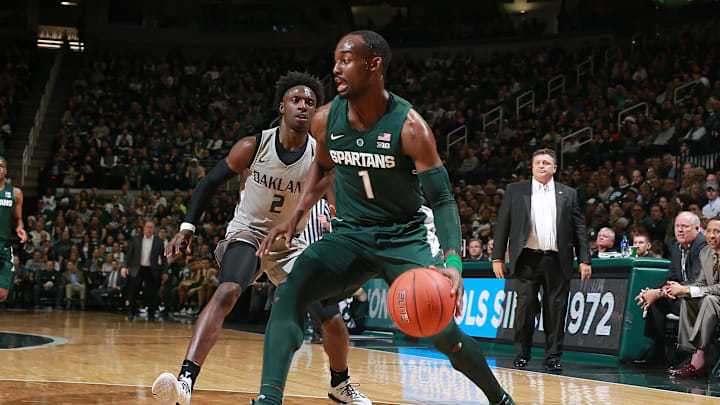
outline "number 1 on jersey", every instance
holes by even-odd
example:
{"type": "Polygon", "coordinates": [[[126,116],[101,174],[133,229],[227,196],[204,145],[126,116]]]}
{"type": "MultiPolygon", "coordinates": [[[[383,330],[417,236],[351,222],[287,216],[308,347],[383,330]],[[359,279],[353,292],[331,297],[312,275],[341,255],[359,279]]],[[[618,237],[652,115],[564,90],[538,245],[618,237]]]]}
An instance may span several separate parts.
{"type": "Polygon", "coordinates": [[[374,199],[374,195],[371,182],[370,179],[369,172],[366,170],[362,170],[358,172],[358,176],[362,178],[364,189],[366,193],[366,197],[369,199],[374,199]]]}

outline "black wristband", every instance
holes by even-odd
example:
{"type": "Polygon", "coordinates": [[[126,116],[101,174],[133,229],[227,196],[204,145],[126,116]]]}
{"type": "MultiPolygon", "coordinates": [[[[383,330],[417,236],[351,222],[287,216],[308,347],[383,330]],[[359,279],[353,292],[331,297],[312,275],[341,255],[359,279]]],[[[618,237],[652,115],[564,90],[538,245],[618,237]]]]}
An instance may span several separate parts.
{"type": "Polygon", "coordinates": [[[218,187],[238,174],[230,169],[225,158],[222,158],[217,164],[204,178],[202,178],[194,190],[192,198],[188,206],[186,215],[184,221],[192,224],[196,224],[212,199],[218,187]]]}

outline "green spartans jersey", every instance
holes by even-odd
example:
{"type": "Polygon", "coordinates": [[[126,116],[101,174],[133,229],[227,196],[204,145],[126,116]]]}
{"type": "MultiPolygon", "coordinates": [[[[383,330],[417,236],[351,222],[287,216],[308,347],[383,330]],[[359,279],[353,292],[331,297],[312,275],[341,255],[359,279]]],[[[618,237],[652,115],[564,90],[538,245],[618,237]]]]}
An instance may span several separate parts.
{"type": "Polygon", "coordinates": [[[0,258],[7,259],[11,256],[9,245],[9,242],[16,237],[13,227],[14,212],[15,204],[13,189],[13,185],[7,182],[6,182],[5,186],[0,192],[0,258]]]}
{"type": "Polygon", "coordinates": [[[375,125],[365,131],[357,131],[347,119],[348,101],[336,96],[332,103],[328,118],[325,141],[331,157],[335,165],[335,188],[337,217],[343,221],[364,226],[380,225],[406,222],[416,216],[422,203],[422,196],[419,183],[412,160],[401,152],[401,130],[411,106],[409,102],[389,92],[390,96],[386,112],[375,125]]]}

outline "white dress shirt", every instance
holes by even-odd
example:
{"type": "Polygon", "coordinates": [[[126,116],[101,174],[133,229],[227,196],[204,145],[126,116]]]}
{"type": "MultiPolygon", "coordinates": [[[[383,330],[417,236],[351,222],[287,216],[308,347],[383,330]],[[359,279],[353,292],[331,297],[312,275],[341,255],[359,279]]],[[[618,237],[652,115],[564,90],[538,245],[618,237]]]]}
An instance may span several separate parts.
{"type": "Polygon", "coordinates": [[[720,197],[716,197],[714,200],[710,201],[702,208],[702,215],[708,218],[711,218],[719,214],[720,214],[720,197]]]}
{"type": "Polygon", "coordinates": [[[152,247],[153,241],[152,237],[148,238],[143,235],[142,244],[141,255],[140,266],[149,267],[151,266],[150,258],[152,247]]]}
{"type": "Polygon", "coordinates": [[[558,251],[557,245],[556,226],[556,202],[554,180],[552,179],[544,185],[533,178],[531,182],[532,186],[530,235],[525,246],[527,248],[533,249],[558,251]]]}

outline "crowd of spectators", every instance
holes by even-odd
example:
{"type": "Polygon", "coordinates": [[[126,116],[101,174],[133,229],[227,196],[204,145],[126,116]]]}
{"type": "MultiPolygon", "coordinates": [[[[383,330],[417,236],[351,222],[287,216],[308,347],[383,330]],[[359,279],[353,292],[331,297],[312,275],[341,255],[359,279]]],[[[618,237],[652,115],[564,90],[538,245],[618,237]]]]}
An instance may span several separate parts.
{"type": "MultiPolygon", "coordinates": [[[[696,157],[696,151],[715,151],[720,123],[720,61],[717,54],[718,32],[716,28],[698,35],[684,34],[672,43],[657,37],[631,55],[601,65],[604,48],[589,46],[571,53],[558,46],[506,54],[487,64],[478,63],[471,54],[439,55],[423,60],[404,58],[394,61],[387,78],[388,88],[410,101],[432,126],[442,153],[445,134],[463,124],[468,128],[468,143],[459,143],[445,156],[462,221],[463,236],[468,243],[467,256],[482,260],[490,256],[495,219],[507,183],[528,179],[531,150],[546,146],[559,149],[561,136],[589,126],[595,135],[589,143],[565,145],[564,165],[558,169],[556,180],[576,188],[593,247],[603,251],[617,247],[623,235],[647,235],[654,255],[666,258],[674,240],[673,219],[680,210],[690,210],[707,219],[719,211],[717,164],[708,172],[696,157]],[[597,61],[594,77],[549,100],[538,90],[535,109],[514,114],[514,98],[529,89],[543,89],[549,79],[559,74],[570,75],[577,63],[591,56],[597,61]],[[482,113],[502,105],[506,118],[502,125],[483,126],[482,113]],[[636,111],[617,126],[618,111],[641,102],[648,102],[648,114],[636,111]],[[681,102],[675,103],[674,88],[697,79],[681,102]]],[[[186,209],[191,190],[206,170],[201,163],[222,157],[237,139],[254,134],[277,116],[270,102],[274,80],[290,68],[321,74],[328,70],[321,57],[291,63],[292,58],[266,59],[235,63],[213,60],[198,62],[173,54],[161,59],[103,54],[90,55],[76,82],[56,143],[58,151],[48,168],[53,182],[26,221],[32,237],[21,258],[23,269],[39,270],[51,259],[55,268],[65,270],[69,261],[86,274],[93,274],[98,266],[109,275],[113,258],[120,262],[130,238],[141,231],[143,220],[154,220],[165,241],[172,237],[186,209]],[[104,197],[92,188],[75,195],[62,187],[88,187],[102,184],[103,189],[122,189],[104,197]],[[31,257],[35,250],[41,254],[38,264],[31,257]]],[[[198,233],[196,256],[212,260],[212,248],[220,237],[237,197],[223,190],[216,197],[198,233]]],[[[181,262],[188,280],[194,278],[186,260],[181,262]]]]}
{"type": "MultiPolygon", "coordinates": [[[[57,195],[50,189],[38,200],[37,209],[28,215],[25,222],[28,233],[28,240],[14,257],[16,270],[15,285],[8,300],[12,306],[40,308],[44,304],[60,308],[64,300],[68,309],[75,302],[80,309],[84,309],[86,301],[97,307],[122,307],[124,292],[127,282],[119,270],[128,263],[127,253],[132,238],[143,233],[145,221],[155,222],[157,235],[166,245],[174,234],[185,214],[191,192],[182,192],[178,189],[165,194],[144,190],[136,194],[123,185],[122,190],[113,195],[101,195],[97,188],[74,193],[67,188],[57,195]],[[109,299],[114,296],[121,298],[114,303],[109,299]]],[[[217,282],[213,261],[212,247],[224,236],[222,224],[226,223],[236,199],[223,191],[213,201],[213,207],[206,215],[203,227],[198,227],[192,253],[179,255],[171,259],[162,276],[164,305],[167,312],[204,305],[217,282]],[[185,291],[183,280],[197,281],[201,276],[206,281],[194,287],[203,287],[193,291],[185,291]],[[194,296],[196,304],[190,305],[186,296],[194,296]]]]}
{"type": "Polygon", "coordinates": [[[151,189],[193,188],[205,172],[206,166],[226,154],[236,140],[264,129],[277,114],[277,108],[271,106],[276,79],[290,69],[315,72],[323,71],[317,65],[325,59],[290,53],[277,57],[244,60],[233,63],[216,59],[197,61],[172,53],[164,57],[146,57],[99,53],[87,55],[84,65],[73,85],[73,91],[56,140],[56,152],[45,169],[49,186],[118,188],[126,182],[134,189],[147,187],[151,189]]]}
{"type": "Polygon", "coordinates": [[[23,46],[18,42],[14,45],[3,48],[0,54],[0,154],[4,153],[6,145],[12,136],[16,127],[18,116],[21,110],[24,99],[29,92],[31,81],[32,67],[37,59],[35,49],[31,46],[23,46]]]}

